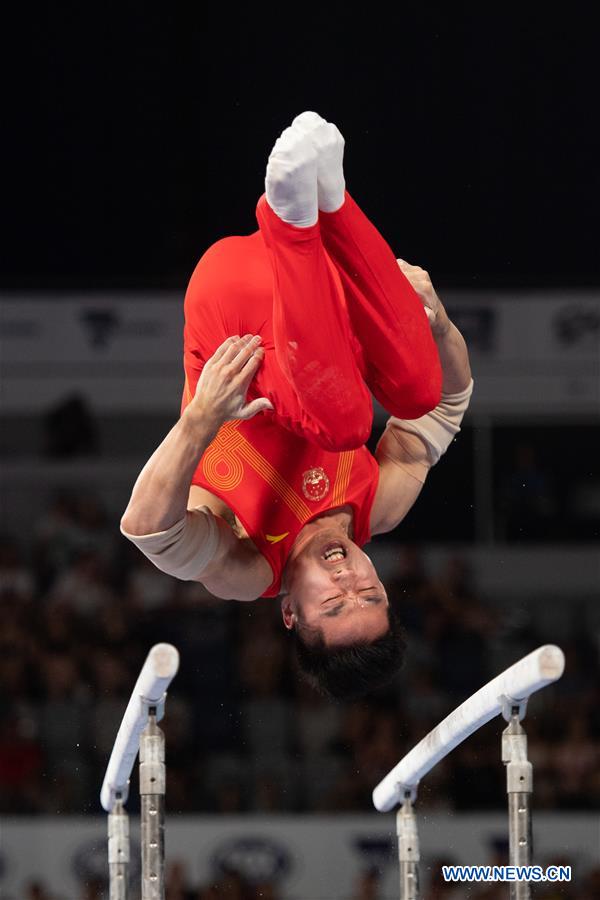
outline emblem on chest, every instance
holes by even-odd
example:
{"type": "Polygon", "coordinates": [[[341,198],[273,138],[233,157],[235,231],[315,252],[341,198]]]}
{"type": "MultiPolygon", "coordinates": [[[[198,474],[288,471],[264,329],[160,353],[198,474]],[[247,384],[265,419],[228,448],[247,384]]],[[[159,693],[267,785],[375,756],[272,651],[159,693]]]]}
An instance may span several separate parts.
{"type": "Polygon", "coordinates": [[[318,501],[324,498],[330,490],[330,480],[322,467],[316,467],[307,470],[303,473],[302,484],[302,490],[305,497],[309,500],[314,501],[318,501]]]}

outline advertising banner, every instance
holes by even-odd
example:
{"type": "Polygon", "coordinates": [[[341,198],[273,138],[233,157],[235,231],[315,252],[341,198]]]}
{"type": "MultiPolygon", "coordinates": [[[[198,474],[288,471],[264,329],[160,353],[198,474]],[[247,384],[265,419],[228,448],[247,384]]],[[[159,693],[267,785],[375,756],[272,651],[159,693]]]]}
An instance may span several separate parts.
{"type": "MultiPolygon", "coordinates": [[[[183,301],[179,294],[114,294],[105,295],[18,297],[5,297],[0,328],[4,411],[15,414],[42,411],[77,391],[98,411],[178,413],[182,389],[183,301]]],[[[503,294],[495,292],[449,291],[443,295],[447,308],[468,342],[476,385],[471,409],[486,413],[597,414],[600,404],[600,296],[591,292],[537,292],[503,294]]]]}
{"type": "MultiPolygon", "coordinates": [[[[227,871],[237,871],[249,882],[274,885],[276,896],[289,900],[354,900],[361,877],[373,870],[378,874],[380,900],[398,900],[398,872],[394,815],[334,816],[296,816],[183,817],[172,814],[167,818],[166,841],[167,871],[169,862],[183,862],[190,882],[196,890],[220,878],[227,871]]],[[[4,820],[0,869],[0,894],[4,900],[17,900],[25,896],[26,884],[38,879],[60,900],[81,900],[86,884],[107,881],[106,819],[94,818],[47,817],[34,819],[20,818],[4,820]]],[[[437,812],[421,815],[420,827],[422,883],[425,887],[432,876],[439,879],[441,864],[487,864],[500,861],[506,849],[507,817],[504,813],[471,815],[437,812]]],[[[571,863],[576,878],[598,862],[598,817],[591,814],[563,814],[539,813],[534,816],[535,861],[542,865],[571,863]]],[[[132,816],[132,877],[139,890],[139,830],[132,816]]]]}

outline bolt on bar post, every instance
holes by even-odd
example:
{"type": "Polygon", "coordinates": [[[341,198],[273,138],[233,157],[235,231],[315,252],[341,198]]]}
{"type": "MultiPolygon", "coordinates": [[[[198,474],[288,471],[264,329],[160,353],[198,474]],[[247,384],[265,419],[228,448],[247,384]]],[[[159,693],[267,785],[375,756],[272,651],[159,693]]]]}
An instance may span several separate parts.
{"type": "Polygon", "coordinates": [[[108,851],[109,873],[109,892],[110,900],[127,900],[128,896],[129,865],[130,859],[129,828],[129,818],[119,793],[114,806],[108,817],[108,851]]]}
{"type": "Polygon", "coordinates": [[[406,792],[401,808],[397,810],[396,821],[396,827],[398,842],[398,849],[400,872],[400,900],[419,900],[419,863],[420,859],[417,823],[410,792],[406,792]]]}
{"type": "MultiPolygon", "coordinates": [[[[510,718],[507,710],[504,715],[508,725],[502,735],[502,761],[506,766],[509,824],[509,861],[511,866],[529,866],[532,860],[532,828],[530,798],[533,788],[533,768],[527,757],[527,737],[520,721],[524,714],[524,704],[515,704],[510,707],[510,718]]],[[[510,882],[510,900],[529,900],[531,893],[530,883],[524,881],[510,882]]]]}
{"type": "Polygon", "coordinates": [[[142,900],[164,900],[165,895],[164,874],[164,828],[166,779],[165,762],[165,744],[163,731],[157,726],[156,715],[156,707],[150,707],[148,723],[141,736],[140,743],[140,766],[139,771],[141,806],[142,895],[142,900]]]}

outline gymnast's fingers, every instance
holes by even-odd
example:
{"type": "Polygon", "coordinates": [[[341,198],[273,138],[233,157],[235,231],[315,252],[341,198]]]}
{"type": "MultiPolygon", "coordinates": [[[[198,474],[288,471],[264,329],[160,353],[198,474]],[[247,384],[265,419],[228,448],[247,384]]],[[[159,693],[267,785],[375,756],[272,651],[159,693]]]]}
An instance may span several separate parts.
{"type": "Polygon", "coordinates": [[[233,375],[242,371],[246,365],[252,358],[257,349],[259,349],[261,342],[261,337],[257,335],[247,335],[241,340],[245,342],[239,346],[237,353],[231,364],[233,375]]]}
{"type": "Polygon", "coordinates": [[[223,355],[219,361],[222,366],[233,366],[232,372],[235,370],[235,362],[239,353],[246,347],[252,336],[248,334],[241,337],[237,337],[226,349],[223,355]]]}
{"type": "Polygon", "coordinates": [[[257,372],[264,358],[265,353],[264,348],[255,346],[251,354],[237,375],[237,379],[241,389],[246,391],[257,372]]]}
{"type": "Polygon", "coordinates": [[[227,350],[235,344],[240,339],[239,335],[234,335],[227,338],[216,350],[212,356],[208,361],[216,362],[222,359],[227,350]]]}

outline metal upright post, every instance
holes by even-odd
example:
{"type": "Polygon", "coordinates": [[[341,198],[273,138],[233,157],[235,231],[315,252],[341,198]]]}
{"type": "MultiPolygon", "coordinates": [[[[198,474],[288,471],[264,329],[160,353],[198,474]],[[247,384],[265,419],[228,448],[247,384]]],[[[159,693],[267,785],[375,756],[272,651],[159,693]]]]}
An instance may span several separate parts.
{"type": "Polygon", "coordinates": [[[129,819],[120,795],[117,795],[116,803],[108,816],[108,847],[109,877],[110,887],[109,892],[110,900],[127,900],[128,896],[129,865],[130,859],[129,828],[129,819]]]}
{"type": "Polygon", "coordinates": [[[406,794],[402,806],[397,810],[396,823],[400,872],[400,900],[419,900],[419,863],[420,859],[418,834],[416,818],[413,807],[412,799],[410,794],[406,794]]]}
{"type": "Polygon", "coordinates": [[[141,812],[142,900],[164,900],[165,895],[164,874],[164,820],[166,779],[165,764],[165,744],[163,731],[157,726],[155,707],[150,707],[148,723],[141,735],[140,744],[140,782],[141,812]]]}
{"type": "MultiPolygon", "coordinates": [[[[508,724],[502,735],[502,761],[506,765],[509,823],[509,863],[514,866],[527,866],[531,864],[532,856],[532,831],[530,797],[533,787],[533,772],[531,763],[527,760],[527,737],[520,720],[524,713],[524,706],[512,705],[509,717],[505,714],[508,724]]],[[[510,883],[510,900],[529,900],[531,893],[530,882],[519,881],[510,883]]]]}

